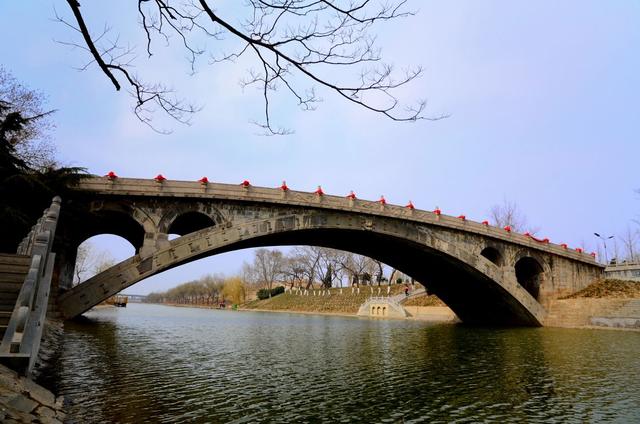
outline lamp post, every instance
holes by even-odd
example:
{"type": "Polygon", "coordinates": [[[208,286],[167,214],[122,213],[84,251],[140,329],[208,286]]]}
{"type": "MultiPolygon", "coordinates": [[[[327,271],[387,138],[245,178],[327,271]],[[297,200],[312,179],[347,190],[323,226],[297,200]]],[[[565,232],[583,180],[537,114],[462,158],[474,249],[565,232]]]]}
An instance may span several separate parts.
{"type": "Polygon", "coordinates": [[[604,237],[599,234],[594,232],[594,235],[602,240],[604,247],[605,260],[605,264],[609,265],[608,264],[607,248],[606,241],[614,237],[613,235],[606,237],[604,237]]]}

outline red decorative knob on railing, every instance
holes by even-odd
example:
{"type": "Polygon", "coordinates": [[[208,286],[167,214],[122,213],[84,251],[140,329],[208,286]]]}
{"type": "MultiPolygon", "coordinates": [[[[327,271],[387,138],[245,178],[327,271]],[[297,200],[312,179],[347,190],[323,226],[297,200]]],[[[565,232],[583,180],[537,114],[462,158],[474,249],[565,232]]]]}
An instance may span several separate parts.
{"type": "Polygon", "coordinates": [[[531,237],[531,236],[530,232],[525,232],[524,235],[526,237],[531,237]]]}
{"type": "Polygon", "coordinates": [[[565,243],[563,243],[559,245],[565,249],[569,248],[567,247],[569,246],[565,243]]]}
{"type": "Polygon", "coordinates": [[[466,216],[464,215],[459,215],[458,217],[459,219],[464,221],[465,219],[466,221],[466,216]]]}
{"type": "Polygon", "coordinates": [[[583,249],[579,247],[575,249],[578,253],[582,253],[583,251],[583,249]]]}
{"type": "Polygon", "coordinates": [[[483,222],[482,220],[482,225],[488,226],[489,224],[488,220],[484,220],[483,222]]]}
{"type": "Polygon", "coordinates": [[[541,241],[544,243],[550,243],[550,240],[547,238],[545,238],[541,241]]]}
{"type": "Polygon", "coordinates": [[[441,214],[441,211],[437,206],[436,209],[432,212],[438,216],[442,215],[441,214]]]}
{"type": "Polygon", "coordinates": [[[383,195],[381,195],[379,200],[378,201],[381,205],[385,205],[386,204],[386,200],[383,195]]]}
{"type": "Polygon", "coordinates": [[[596,252],[591,252],[590,255],[594,258],[596,258],[596,252]]]}
{"type": "Polygon", "coordinates": [[[356,197],[355,193],[351,190],[349,194],[346,197],[351,200],[355,200],[356,198],[356,197]]]}
{"type": "Polygon", "coordinates": [[[156,182],[161,183],[165,181],[166,179],[162,174],[158,174],[154,179],[156,182]]]}
{"type": "Polygon", "coordinates": [[[250,186],[250,182],[247,180],[243,180],[240,184],[242,187],[247,188],[250,186]]]}
{"type": "Polygon", "coordinates": [[[316,191],[313,193],[319,196],[323,196],[324,194],[324,193],[320,185],[318,185],[318,187],[316,191]]]}
{"type": "Polygon", "coordinates": [[[504,230],[508,232],[511,232],[512,230],[511,226],[508,225],[504,227],[504,230]]]}
{"type": "Polygon", "coordinates": [[[408,204],[405,207],[411,210],[415,209],[415,207],[412,202],[411,199],[408,204]]]}
{"type": "Polygon", "coordinates": [[[285,180],[283,180],[281,185],[280,188],[282,191],[288,191],[289,189],[287,185],[285,180]]]}
{"type": "Polygon", "coordinates": [[[199,182],[203,185],[205,185],[209,183],[209,181],[207,177],[205,176],[198,180],[198,182],[199,182]]]}
{"type": "Polygon", "coordinates": [[[104,176],[106,177],[110,180],[114,180],[118,178],[114,171],[110,171],[104,176]]]}

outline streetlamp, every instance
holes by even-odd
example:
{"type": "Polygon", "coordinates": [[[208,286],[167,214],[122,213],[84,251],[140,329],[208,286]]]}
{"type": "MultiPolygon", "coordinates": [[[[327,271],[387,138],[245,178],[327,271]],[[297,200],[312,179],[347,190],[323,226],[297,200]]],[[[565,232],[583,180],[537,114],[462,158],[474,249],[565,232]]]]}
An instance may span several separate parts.
{"type": "Polygon", "coordinates": [[[604,247],[605,260],[605,264],[609,265],[608,264],[607,249],[606,241],[614,237],[613,235],[606,237],[604,237],[599,234],[594,232],[594,235],[602,240],[604,247]]]}

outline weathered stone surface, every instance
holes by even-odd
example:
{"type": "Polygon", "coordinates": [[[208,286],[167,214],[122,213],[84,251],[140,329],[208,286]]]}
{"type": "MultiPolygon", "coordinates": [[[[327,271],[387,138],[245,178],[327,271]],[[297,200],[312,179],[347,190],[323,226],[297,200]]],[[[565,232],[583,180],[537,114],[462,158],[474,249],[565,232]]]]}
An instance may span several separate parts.
{"type": "Polygon", "coordinates": [[[536,325],[544,324],[546,311],[542,305],[548,300],[575,292],[602,275],[603,269],[587,254],[525,235],[455,217],[357,199],[349,201],[343,197],[291,191],[284,196],[280,190],[256,187],[246,189],[233,185],[165,181],[160,188],[155,181],[136,179],[119,179],[111,182],[101,178],[83,180],[77,193],[79,205],[86,205],[86,219],[61,220],[58,230],[66,244],[58,247],[58,287],[70,287],[76,249],[87,237],[108,232],[115,233],[130,241],[137,254],[62,294],[59,299],[60,312],[67,318],[80,314],[101,301],[135,283],[172,267],[224,251],[264,245],[309,244],[348,250],[378,259],[404,272],[419,281],[440,298],[465,322],[536,325]],[[184,237],[169,241],[169,233],[179,234],[184,237]]]}
{"type": "Polygon", "coordinates": [[[34,411],[37,416],[43,421],[50,421],[54,419],[56,419],[56,411],[48,407],[44,406],[40,406],[34,411]]]}
{"type": "Polygon", "coordinates": [[[63,410],[63,406],[64,402],[62,397],[57,398],[50,392],[29,379],[17,377],[16,373],[0,364],[0,423],[10,422],[31,423],[37,422],[44,423],[61,423],[66,416],[63,410]]]}
{"type": "Polygon", "coordinates": [[[38,406],[37,402],[24,396],[17,396],[8,401],[7,404],[8,406],[20,412],[30,413],[32,411],[38,406]]]}
{"type": "Polygon", "coordinates": [[[17,377],[16,373],[6,368],[4,369],[11,372],[7,373],[0,371],[0,387],[14,391],[14,392],[19,391],[20,386],[18,377],[17,377]]]}
{"type": "Polygon", "coordinates": [[[55,408],[55,397],[52,393],[41,386],[28,379],[23,379],[22,383],[28,392],[30,397],[39,403],[46,406],[51,408],[55,408]]]}

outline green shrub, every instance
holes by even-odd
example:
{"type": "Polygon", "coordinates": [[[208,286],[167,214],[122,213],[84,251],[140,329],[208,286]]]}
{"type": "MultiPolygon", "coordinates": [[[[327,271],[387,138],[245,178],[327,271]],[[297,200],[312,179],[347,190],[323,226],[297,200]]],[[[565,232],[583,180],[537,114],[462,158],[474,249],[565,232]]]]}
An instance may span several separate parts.
{"type": "MultiPolygon", "coordinates": [[[[257,295],[258,299],[263,300],[269,298],[269,290],[265,288],[258,290],[257,295]]],[[[271,297],[284,293],[284,288],[283,286],[279,286],[272,289],[271,290],[271,297]]]]}

